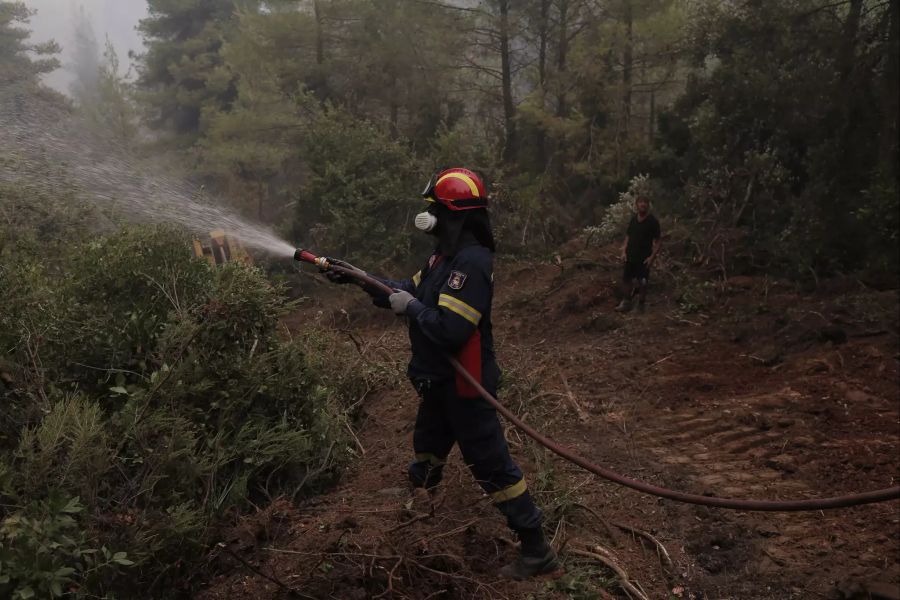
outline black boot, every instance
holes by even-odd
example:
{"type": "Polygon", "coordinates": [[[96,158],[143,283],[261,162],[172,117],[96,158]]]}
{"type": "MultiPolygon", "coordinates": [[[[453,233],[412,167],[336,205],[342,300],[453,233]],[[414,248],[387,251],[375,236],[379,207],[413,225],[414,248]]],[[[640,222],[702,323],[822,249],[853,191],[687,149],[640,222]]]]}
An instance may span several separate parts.
{"type": "Polygon", "coordinates": [[[501,568],[500,575],[505,578],[517,580],[523,580],[535,576],[550,573],[559,569],[559,565],[556,553],[545,539],[541,527],[532,529],[522,529],[517,531],[521,544],[520,554],[515,561],[501,568]]]}

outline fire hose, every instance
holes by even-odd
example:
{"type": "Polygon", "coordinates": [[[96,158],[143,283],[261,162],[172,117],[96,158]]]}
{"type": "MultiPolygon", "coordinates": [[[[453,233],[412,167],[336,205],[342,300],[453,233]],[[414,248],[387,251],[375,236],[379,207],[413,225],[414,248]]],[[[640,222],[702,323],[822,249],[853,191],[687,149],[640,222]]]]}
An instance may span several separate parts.
{"type": "MultiPolygon", "coordinates": [[[[448,355],[447,359],[457,372],[495,409],[520,430],[550,451],[593,474],[618,484],[644,493],[685,503],[736,510],[781,512],[792,511],[810,511],[840,508],[892,500],[900,498],[900,485],[866,492],[816,499],[790,500],[762,500],[723,498],[677,491],[630,478],[594,463],[563,446],[529,426],[504,406],[491,394],[453,357],[448,355]]],[[[365,285],[391,295],[395,290],[367,274],[331,263],[324,257],[319,257],[306,250],[298,249],[294,256],[295,260],[311,263],[324,270],[330,270],[354,279],[365,285]]]]}

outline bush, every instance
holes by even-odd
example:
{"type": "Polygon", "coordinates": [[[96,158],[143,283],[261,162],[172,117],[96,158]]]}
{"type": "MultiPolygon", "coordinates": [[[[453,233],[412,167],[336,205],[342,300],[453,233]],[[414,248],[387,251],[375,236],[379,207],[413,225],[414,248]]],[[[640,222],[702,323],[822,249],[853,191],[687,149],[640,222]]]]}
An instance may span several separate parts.
{"type": "Polygon", "coordinates": [[[76,498],[67,498],[59,494],[52,494],[45,500],[33,501],[21,510],[4,518],[0,524],[0,596],[14,600],[27,600],[31,598],[58,598],[66,594],[80,591],[83,587],[101,588],[104,579],[117,573],[121,567],[128,567],[134,564],[125,552],[110,552],[105,546],[98,549],[88,547],[86,536],[76,520],[85,510],[76,498]]]}
{"type": "Polygon", "coordinates": [[[349,371],[340,385],[322,378],[317,345],[307,338],[287,339],[279,332],[278,318],[291,305],[256,269],[233,264],[218,269],[191,257],[185,234],[168,228],[131,228],[72,248],[54,264],[42,264],[21,254],[15,264],[0,262],[4,274],[15,273],[18,285],[3,277],[0,287],[12,291],[12,311],[3,315],[2,342],[10,351],[7,367],[16,373],[13,387],[0,387],[0,399],[26,417],[4,414],[1,422],[11,428],[0,441],[0,492],[3,506],[26,506],[20,514],[0,508],[0,516],[27,533],[3,533],[0,578],[12,590],[30,590],[45,597],[73,585],[86,594],[116,593],[125,596],[164,596],[167,584],[189,585],[227,515],[279,495],[298,498],[331,483],[348,457],[341,395],[360,388],[349,371]],[[29,572],[21,559],[35,545],[62,544],[53,559],[29,572]],[[59,497],[84,508],[77,521],[58,510],[59,497]],[[73,542],[46,541],[43,537],[60,535],[73,542]]]}
{"type": "Polygon", "coordinates": [[[408,258],[413,240],[412,216],[423,209],[423,203],[417,193],[424,185],[428,175],[415,162],[411,153],[372,124],[354,119],[338,109],[326,111],[316,119],[305,138],[309,177],[307,185],[302,189],[295,224],[295,239],[312,238],[307,240],[321,252],[353,260],[392,262],[408,258]]]}
{"type": "Polygon", "coordinates": [[[634,213],[635,201],[639,195],[651,199],[654,195],[648,175],[637,175],[631,179],[628,189],[620,194],[617,202],[609,206],[604,213],[599,226],[585,228],[589,238],[595,238],[601,243],[607,243],[624,237],[629,222],[634,213]]]}

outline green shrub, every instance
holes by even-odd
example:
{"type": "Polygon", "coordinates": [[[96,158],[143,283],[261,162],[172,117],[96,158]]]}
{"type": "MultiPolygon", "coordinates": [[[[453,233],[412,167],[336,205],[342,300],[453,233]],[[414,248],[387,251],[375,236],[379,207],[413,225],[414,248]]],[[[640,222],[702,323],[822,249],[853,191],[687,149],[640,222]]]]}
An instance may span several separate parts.
{"type": "Polygon", "coordinates": [[[110,441],[99,405],[80,396],[71,396],[63,399],[53,405],[49,413],[36,425],[23,430],[14,457],[13,466],[18,479],[16,487],[20,498],[47,497],[54,488],[66,489],[92,504],[96,503],[104,476],[113,466],[114,447],[110,441]]]}
{"type": "Polygon", "coordinates": [[[0,524],[0,596],[14,600],[27,600],[31,598],[58,598],[69,593],[76,593],[84,587],[102,588],[104,578],[134,564],[125,552],[110,552],[105,546],[98,549],[90,548],[86,536],[76,520],[85,510],[76,498],[69,498],[55,492],[43,500],[34,501],[24,508],[4,518],[0,524]]]}
{"type": "Polygon", "coordinates": [[[85,594],[113,593],[126,597],[165,597],[168,584],[189,585],[229,516],[280,494],[296,499],[332,482],[349,456],[342,409],[365,384],[354,381],[352,370],[342,373],[343,381],[322,376],[322,344],[311,337],[285,339],[277,320],[291,306],[257,269],[235,264],[216,269],[191,256],[185,235],[169,228],[133,228],[76,246],[50,266],[26,252],[15,265],[0,264],[22,277],[18,288],[0,279],[0,286],[13,292],[14,309],[4,317],[3,338],[10,366],[17,374],[15,386],[0,392],[28,417],[3,416],[3,424],[12,427],[0,449],[0,490],[5,506],[26,506],[21,515],[0,507],[0,518],[28,524],[31,541],[2,541],[17,560],[43,539],[38,535],[64,535],[75,544],[34,573],[18,566],[5,584],[46,596],[72,584],[85,594]],[[54,512],[58,496],[85,504],[79,520],[54,512]],[[124,564],[121,554],[103,555],[102,547],[120,549],[136,564],[126,575],[97,565],[124,564]],[[101,548],[79,563],[71,557],[82,548],[101,548]]]}
{"type": "Polygon", "coordinates": [[[315,120],[304,139],[309,173],[308,182],[301,191],[295,223],[295,238],[309,242],[321,252],[357,261],[393,263],[408,257],[412,243],[421,238],[413,238],[412,216],[423,209],[423,203],[418,195],[429,175],[417,165],[409,151],[373,124],[353,118],[338,109],[326,111],[315,120]]]}

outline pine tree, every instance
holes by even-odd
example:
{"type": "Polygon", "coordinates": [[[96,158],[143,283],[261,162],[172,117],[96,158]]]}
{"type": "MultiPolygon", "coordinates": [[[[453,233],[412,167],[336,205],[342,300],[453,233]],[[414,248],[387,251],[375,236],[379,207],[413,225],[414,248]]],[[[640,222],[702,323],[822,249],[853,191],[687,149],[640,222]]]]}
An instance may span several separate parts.
{"type": "Polygon", "coordinates": [[[89,106],[97,101],[96,96],[100,70],[100,51],[90,18],[83,6],[79,6],[78,10],[73,13],[74,20],[73,25],[74,33],[73,37],[72,62],[66,66],[76,77],[70,86],[70,92],[77,105],[82,107],[89,106]]]}
{"type": "MultiPolygon", "coordinates": [[[[173,132],[184,145],[191,145],[204,128],[203,116],[206,111],[228,109],[236,95],[235,82],[222,73],[222,46],[234,30],[236,23],[234,0],[148,0],[149,17],[141,21],[139,28],[145,39],[148,50],[141,58],[138,84],[141,90],[148,124],[152,127],[173,132]]],[[[253,1],[241,4],[253,6],[253,1]]]]}
{"type": "Polygon", "coordinates": [[[27,42],[31,32],[22,26],[27,24],[34,11],[30,10],[21,2],[0,1],[0,87],[17,83],[37,84],[41,74],[50,72],[59,67],[59,61],[53,56],[61,50],[54,41],[34,45],[27,42]],[[30,54],[37,55],[33,59],[30,54]]]}

